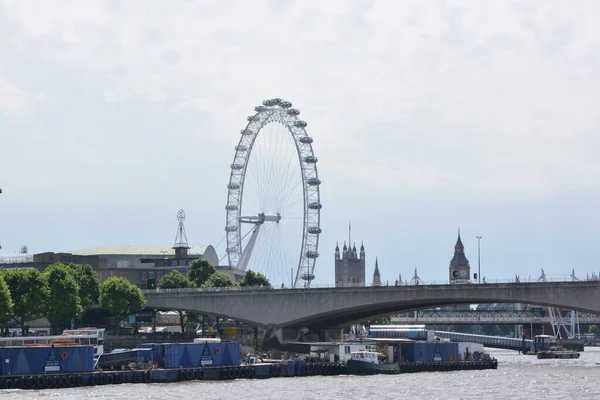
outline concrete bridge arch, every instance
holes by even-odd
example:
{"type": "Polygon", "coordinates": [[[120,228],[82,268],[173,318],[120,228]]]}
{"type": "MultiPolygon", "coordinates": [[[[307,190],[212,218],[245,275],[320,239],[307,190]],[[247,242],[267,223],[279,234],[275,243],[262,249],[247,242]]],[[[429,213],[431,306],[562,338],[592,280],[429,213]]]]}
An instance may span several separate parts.
{"type": "Polygon", "coordinates": [[[229,290],[177,289],[145,292],[148,308],[166,310],[183,310],[220,316],[263,327],[292,328],[306,326],[318,329],[341,326],[399,312],[461,304],[500,303],[504,302],[531,304],[556,307],[600,314],[600,280],[579,282],[517,283],[473,285],[437,285],[302,289],[271,289],[229,290]]]}

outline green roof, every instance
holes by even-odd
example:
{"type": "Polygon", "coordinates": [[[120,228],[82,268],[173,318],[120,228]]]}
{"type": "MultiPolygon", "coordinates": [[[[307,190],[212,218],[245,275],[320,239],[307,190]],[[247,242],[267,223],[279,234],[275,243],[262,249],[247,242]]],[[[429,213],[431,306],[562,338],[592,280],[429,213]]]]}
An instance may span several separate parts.
{"type": "MultiPolygon", "coordinates": [[[[77,255],[146,255],[151,256],[172,255],[176,254],[172,246],[107,246],[103,247],[97,247],[77,250],[75,251],[71,251],[72,254],[77,255]]],[[[205,245],[201,245],[199,246],[191,246],[188,254],[195,255],[203,255],[209,246],[205,245]]]]}

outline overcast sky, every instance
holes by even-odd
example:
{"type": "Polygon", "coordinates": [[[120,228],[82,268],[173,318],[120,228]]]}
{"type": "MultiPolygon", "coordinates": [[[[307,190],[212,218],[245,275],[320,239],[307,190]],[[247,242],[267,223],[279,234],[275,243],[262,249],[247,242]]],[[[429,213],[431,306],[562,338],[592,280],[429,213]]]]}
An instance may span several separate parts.
{"type": "Polygon", "coordinates": [[[292,101],[308,124],[321,176],[322,216],[321,256],[316,267],[317,283],[333,283],[333,247],[347,237],[348,221],[352,221],[353,239],[366,245],[368,282],[377,256],[383,280],[410,279],[416,267],[422,280],[446,280],[459,225],[472,268],[477,266],[477,234],[481,238],[481,270],[487,280],[539,276],[541,267],[553,278],[566,278],[574,267],[577,276],[600,271],[600,160],[600,24],[600,1],[282,1],[62,1],[4,0],[0,5],[0,189],[0,243],[5,254],[28,244],[30,252],[66,251],[95,246],[172,244],[175,238],[177,209],[185,208],[188,239],[193,244],[216,244],[224,237],[226,190],[234,148],[247,117],[264,98],[279,97],[292,101]]]}

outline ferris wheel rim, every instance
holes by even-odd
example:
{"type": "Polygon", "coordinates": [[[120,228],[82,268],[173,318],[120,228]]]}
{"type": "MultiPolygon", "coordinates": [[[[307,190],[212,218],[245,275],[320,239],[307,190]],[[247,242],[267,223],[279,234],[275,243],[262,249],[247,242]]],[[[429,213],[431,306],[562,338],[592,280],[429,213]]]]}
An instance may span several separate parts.
{"type": "Polygon", "coordinates": [[[310,283],[314,278],[314,268],[319,255],[318,250],[319,237],[321,232],[320,223],[320,182],[316,164],[318,160],[314,153],[312,145],[312,138],[306,132],[306,122],[299,119],[299,110],[291,108],[291,103],[278,99],[264,100],[262,106],[255,107],[256,113],[248,117],[248,121],[235,148],[235,152],[229,179],[226,209],[226,250],[229,266],[236,267],[243,252],[241,232],[241,215],[243,203],[243,196],[246,178],[246,172],[254,144],[262,129],[270,123],[279,123],[284,126],[293,139],[302,178],[303,216],[302,242],[293,285],[295,288],[302,281],[310,283]]]}

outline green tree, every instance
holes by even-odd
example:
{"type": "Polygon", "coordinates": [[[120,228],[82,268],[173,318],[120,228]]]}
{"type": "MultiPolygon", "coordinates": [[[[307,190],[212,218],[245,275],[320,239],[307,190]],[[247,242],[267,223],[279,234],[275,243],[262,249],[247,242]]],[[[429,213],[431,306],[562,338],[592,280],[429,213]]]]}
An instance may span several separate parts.
{"type": "Polygon", "coordinates": [[[78,293],[81,305],[84,309],[84,311],[89,311],[93,304],[98,302],[100,281],[97,274],[89,264],[71,264],[68,265],[71,274],[75,279],[79,286],[79,291],[78,293]]]}
{"type": "Polygon", "coordinates": [[[388,316],[381,317],[375,320],[367,321],[362,324],[366,326],[377,325],[390,325],[392,322],[392,315],[388,316]]]}
{"type": "Polygon", "coordinates": [[[13,313],[13,304],[10,291],[8,286],[4,278],[5,273],[0,273],[0,323],[4,324],[6,322],[12,317],[13,313]]]}
{"type": "Polygon", "coordinates": [[[193,288],[197,285],[191,280],[187,278],[177,270],[173,270],[163,277],[158,283],[159,288],[163,289],[186,288],[193,288]]]}
{"type": "Polygon", "coordinates": [[[44,312],[51,324],[52,331],[56,333],[59,324],[75,319],[79,315],[83,313],[79,296],[80,287],[72,274],[69,266],[62,264],[52,264],[42,274],[47,278],[49,293],[44,312]]]}
{"type": "MultiPolygon", "coordinates": [[[[189,288],[195,288],[196,286],[194,282],[187,278],[177,270],[172,270],[160,280],[158,284],[159,288],[164,289],[189,288]]],[[[184,332],[184,321],[185,313],[179,309],[178,311],[180,318],[180,325],[182,335],[184,332]]]]}
{"type": "Polygon", "coordinates": [[[235,286],[230,277],[222,272],[215,272],[206,280],[202,286],[203,288],[224,287],[231,287],[235,286]]]}
{"type": "Polygon", "coordinates": [[[21,327],[23,334],[25,322],[39,317],[44,314],[45,306],[48,299],[49,291],[47,278],[36,269],[32,268],[24,268],[22,269],[14,269],[6,270],[4,277],[10,291],[13,305],[13,315],[16,321],[21,327]]]}
{"type": "Polygon", "coordinates": [[[190,265],[188,274],[188,278],[195,283],[197,287],[202,287],[207,280],[216,272],[216,268],[210,264],[207,260],[198,259],[193,261],[190,265]]]}
{"type": "Polygon", "coordinates": [[[269,281],[265,275],[255,272],[251,270],[247,270],[243,278],[239,283],[240,286],[271,286],[269,281]]]}
{"type": "Polygon", "coordinates": [[[596,337],[598,333],[598,325],[590,325],[588,328],[588,332],[594,334],[596,337]]]}
{"type": "Polygon", "coordinates": [[[112,315],[116,317],[116,323],[118,328],[120,321],[131,314],[139,312],[145,308],[147,303],[140,288],[129,282],[126,278],[120,277],[111,277],[100,285],[100,292],[99,301],[101,307],[109,310],[112,315]]]}

